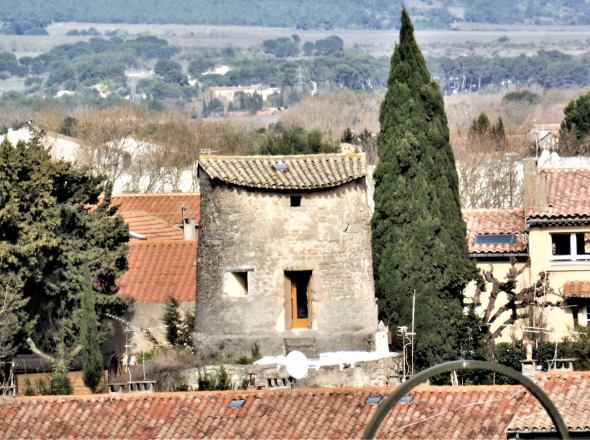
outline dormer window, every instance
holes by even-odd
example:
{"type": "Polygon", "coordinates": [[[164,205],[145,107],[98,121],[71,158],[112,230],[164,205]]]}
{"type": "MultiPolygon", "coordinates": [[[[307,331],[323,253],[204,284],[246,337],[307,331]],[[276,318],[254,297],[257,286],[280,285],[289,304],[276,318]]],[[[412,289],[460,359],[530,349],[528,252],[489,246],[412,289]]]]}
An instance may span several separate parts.
{"type": "Polygon", "coordinates": [[[552,246],[552,253],[551,260],[555,262],[590,262],[590,233],[556,233],[551,234],[552,246]]]}

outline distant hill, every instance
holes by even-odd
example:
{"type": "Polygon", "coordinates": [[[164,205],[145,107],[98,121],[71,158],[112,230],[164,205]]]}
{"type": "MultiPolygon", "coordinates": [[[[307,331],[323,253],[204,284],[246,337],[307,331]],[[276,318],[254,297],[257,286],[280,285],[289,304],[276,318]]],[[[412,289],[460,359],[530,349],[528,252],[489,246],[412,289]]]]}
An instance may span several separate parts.
{"type": "MultiPolygon", "coordinates": [[[[163,23],[289,27],[303,29],[361,28],[374,29],[390,29],[397,26],[402,0],[75,0],[0,0],[0,20],[6,23],[19,23],[19,30],[22,21],[65,21],[113,23],[163,23]]],[[[455,22],[472,22],[502,24],[548,24],[571,25],[590,24],[590,2],[582,0],[407,0],[407,5],[418,28],[444,28],[455,22]]]]}

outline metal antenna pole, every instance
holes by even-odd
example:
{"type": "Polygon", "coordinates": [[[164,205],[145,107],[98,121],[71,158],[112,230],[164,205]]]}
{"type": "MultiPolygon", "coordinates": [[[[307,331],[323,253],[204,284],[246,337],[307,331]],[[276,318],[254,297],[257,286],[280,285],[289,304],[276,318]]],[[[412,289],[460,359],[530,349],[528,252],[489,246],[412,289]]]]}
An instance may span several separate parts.
{"type": "Polygon", "coordinates": [[[416,292],[415,288],[413,293],[412,310],[412,317],[411,338],[411,374],[413,377],[414,373],[414,346],[415,324],[415,304],[416,292]]]}

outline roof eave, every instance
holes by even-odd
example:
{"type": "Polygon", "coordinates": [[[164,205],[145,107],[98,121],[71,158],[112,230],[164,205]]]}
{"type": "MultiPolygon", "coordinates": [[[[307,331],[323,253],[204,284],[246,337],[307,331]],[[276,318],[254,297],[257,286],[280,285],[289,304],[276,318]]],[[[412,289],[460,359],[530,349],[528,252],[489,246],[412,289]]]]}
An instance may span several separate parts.
{"type": "Polygon", "coordinates": [[[529,218],[526,220],[527,228],[528,229],[532,227],[545,227],[565,225],[583,225],[590,224],[590,216],[576,216],[574,217],[563,217],[549,218],[545,217],[539,218],[529,218]]]}

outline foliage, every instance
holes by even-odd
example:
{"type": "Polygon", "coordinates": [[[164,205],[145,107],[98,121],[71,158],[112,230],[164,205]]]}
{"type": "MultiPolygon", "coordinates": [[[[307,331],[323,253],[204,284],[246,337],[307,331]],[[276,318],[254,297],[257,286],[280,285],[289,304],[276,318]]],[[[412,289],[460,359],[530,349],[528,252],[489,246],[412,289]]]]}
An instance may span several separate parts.
{"type": "Polygon", "coordinates": [[[590,92],[569,102],[564,111],[564,118],[561,124],[560,131],[560,153],[574,155],[582,155],[587,154],[590,150],[590,92]]]}
{"type": "Polygon", "coordinates": [[[16,147],[5,141],[0,146],[0,241],[3,250],[0,256],[0,271],[6,276],[12,275],[23,284],[22,295],[28,302],[23,309],[26,316],[25,322],[31,323],[31,329],[23,328],[19,338],[21,344],[28,333],[43,351],[54,352],[58,342],[73,345],[77,330],[73,314],[79,308],[82,292],[89,290],[95,293],[99,317],[108,311],[120,316],[129,305],[116,295],[115,279],[127,268],[126,258],[128,235],[127,227],[119,217],[114,217],[115,210],[108,207],[110,194],[107,188],[104,201],[92,212],[84,208],[89,204],[98,202],[98,196],[104,189],[101,178],[90,175],[86,170],[75,167],[68,163],[54,161],[36,138],[28,143],[20,142],[16,147]]]}
{"type": "Polygon", "coordinates": [[[260,352],[260,348],[258,343],[254,343],[252,347],[251,348],[251,355],[249,356],[242,356],[236,360],[236,363],[242,365],[247,365],[252,364],[256,361],[262,357],[260,352]]]}
{"type": "Polygon", "coordinates": [[[465,238],[466,232],[459,205],[458,182],[441,92],[436,83],[432,80],[423,57],[415,41],[410,18],[404,9],[401,20],[400,41],[393,54],[387,92],[381,107],[380,122],[382,127],[376,142],[380,160],[375,172],[375,210],[372,222],[373,261],[376,292],[381,317],[391,329],[410,324],[412,313],[412,293],[416,291],[416,358],[420,368],[458,357],[460,349],[456,336],[456,331],[462,331],[462,292],[467,283],[476,276],[475,266],[469,258],[465,238]]]}
{"type": "Polygon", "coordinates": [[[51,375],[49,387],[49,394],[56,395],[63,395],[72,394],[73,390],[71,382],[68,375],[69,369],[69,360],[63,357],[60,357],[55,360],[53,364],[53,369],[51,375]]]}
{"type": "Polygon", "coordinates": [[[168,83],[183,85],[188,85],[188,78],[183,73],[180,64],[174,61],[166,60],[159,60],[154,67],[154,74],[161,76],[164,81],[168,83]]]}
{"type": "Polygon", "coordinates": [[[304,44],[304,51],[305,55],[310,56],[322,56],[333,55],[344,51],[343,41],[338,35],[334,35],[315,41],[315,44],[309,41],[304,44]]]}
{"type": "Polygon", "coordinates": [[[263,41],[262,46],[264,52],[271,54],[279,58],[291,57],[299,55],[299,48],[297,43],[290,38],[282,37],[275,39],[268,39],[263,41]]]}
{"type": "Polygon", "coordinates": [[[527,102],[530,104],[535,104],[540,102],[540,96],[528,90],[524,89],[522,90],[518,90],[511,92],[507,93],[502,99],[503,101],[512,102],[527,102]]]}
{"type": "Polygon", "coordinates": [[[233,389],[233,385],[229,376],[224,366],[220,364],[219,370],[215,373],[209,373],[203,369],[198,369],[198,391],[224,390],[229,390],[233,389]]]}
{"type": "Polygon", "coordinates": [[[498,149],[503,148],[506,143],[506,135],[503,121],[501,115],[493,126],[486,114],[482,112],[477,119],[473,120],[469,129],[469,140],[482,144],[485,147],[492,147],[498,149]]]}
{"type": "Polygon", "coordinates": [[[325,153],[337,152],[338,148],[335,144],[323,141],[321,132],[317,130],[307,131],[300,127],[289,128],[280,123],[272,124],[266,130],[261,128],[260,132],[263,136],[260,145],[259,154],[281,155],[325,153]]]}
{"type": "Polygon", "coordinates": [[[250,94],[239,91],[235,93],[233,101],[229,104],[228,111],[236,110],[247,111],[252,114],[256,114],[257,111],[262,109],[263,105],[263,100],[261,95],[257,93],[250,94]]]}
{"type": "Polygon", "coordinates": [[[10,19],[2,24],[0,27],[0,34],[19,35],[48,35],[46,28],[50,21],[45,19],[40,19],[33,17],[24,17],[17,19],[10,19]]]}
{"type": "Polygon", "coordinates": [[[0,366],[5,361],[10,359],[16,352],[15,337],[23,328],[27,329],[26,320],[26,315],[23,310],[29,299],[23,298],[21,293],[22,285],[22,281],[16,278],[15,274],[0,274],[0,366]]]}
{"type": "Polygon", "coordinates": [[[103,358],[100,344],[99,323],[95,308],[95,294],[91,291],[87,289],[82,296],[79,327],[80,329],[80,339],[83,373],[84,384],[93,391],[95,391],[103,376],[103,358]]]}
{"type": "Polygon", "coordinates": [[[171,297],[166,302],[163,321],[166,327],[166,338],[169,344],[175,348],[181,348],[189,350],[189,351],[193,349],[192,333],[194,329],[195,317],[193,313],[187,310],[182,317],[179,309],[180,305],[178,301],[175,298],[171,297]]]}

